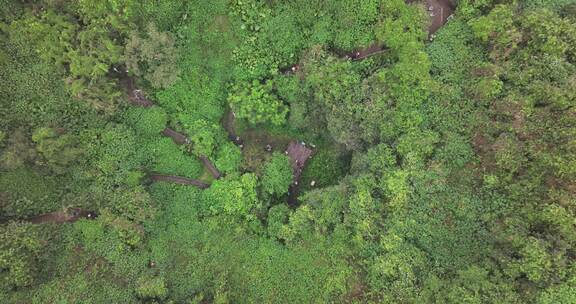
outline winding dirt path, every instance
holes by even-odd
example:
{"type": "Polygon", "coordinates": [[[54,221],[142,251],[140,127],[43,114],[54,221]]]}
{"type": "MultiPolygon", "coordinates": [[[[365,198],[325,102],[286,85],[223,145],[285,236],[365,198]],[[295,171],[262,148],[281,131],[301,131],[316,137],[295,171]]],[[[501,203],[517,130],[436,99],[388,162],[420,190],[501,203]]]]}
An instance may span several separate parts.
{"type": "MultiPolygon", "coordinates": [[[[450,0],[406,0],[406,4],[422,5],[429,16],[431,21],[430,25],[428,27],[428,35],[430,39],[434,39],[434,34],[446,23],[455,11],[455,7],[450,0]]],[[[366,48],[361,48],[341,54],[340,58],[356,61],[360,61],[379,54],[385,53],[390,50],[383,45],[378,43],[376,43],[366,48]]],[[[279,70],[283,74],[292,74],[296,72],[301,68],[300,64],[296,64],[279,70]]]]}
{"type": "Polygon", "coordinates": [[[161,134],[172,139],[175,144],[180,145],[189,144],[190,140],[183,134],[176,131],[170,128],[166,127],[162,132],[161,134]]]}
{"type": "MultiPolygon", "coordinates": [[[[125,88],[128,94],[128,99],[133,105],[147,108],[153,106],[153,102],[145,97],[142,91],[136,88],[134,78],[127,75],[126,72],[119,72],[120,76],[120,85],[125,88]]],[[[160,133],[163,135],[172,138],[175,144],[179,145],[190,144],[191,142],[187,136],[168,127],[167,127],[160,133]]],[[[201,155],[199,158],[206,168],[215,179],[219,179],[223,176],[213,163],[206,157],[201,155]]],[[[176,179],[165,179],[165,181],[174,180],[176,179]]]]}
{"type": "MultiPolygon", "coordinates": [[[[162,135],[169,137],[178,145],[190,144],[191,142],[185,135],[167,127],[162,131],[162,135]]],[[[201,155],[198,157],[200,160],[215,179],[219,179],[222,175],[220,171],[216,167],[206,156],[201,155]]]]}

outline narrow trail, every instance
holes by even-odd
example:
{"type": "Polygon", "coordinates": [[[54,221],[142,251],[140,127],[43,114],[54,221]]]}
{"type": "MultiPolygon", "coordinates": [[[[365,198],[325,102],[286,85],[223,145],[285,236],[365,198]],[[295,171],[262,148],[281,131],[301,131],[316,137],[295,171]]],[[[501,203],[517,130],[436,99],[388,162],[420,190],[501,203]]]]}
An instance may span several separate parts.
{"type": "Polygon", "coordinates": [[[178,145],[182,145],[190,143],[190,140],[184,135],[170,128],[166,127],[162,132],[161,134],[167,137],[168,137],[172,138],[173,142],[178,145]]]}
{"type": "MultiPolygon", "coordinates": [[[[431,22],[428,27],[428,36],[431,41],[435,36],[434,34],[446,23],[453,14],[455,10],[455,7],[450,0],[406,0],[406,4],[423,5],[430,18],[431,22]]],[[[383,45],[378,43],[377,43],[365,48],[361,48],[351,51],[343,53],[340,53],[340,58],[354,61],[358,61],[366,59],[370,57],[385,53],[390,50],[383,45]]],[[[301,69],[301,65],[298,63],[280,70],[281,74],[292,74],[301,69]]]]}
{"type": "MultiPolygon", "coordinates": [[[[120,85],[125,88],[128,95],[128,99],[133,105],[148,108],[154,106],[153,102],[145,97],[142,91],[136,88],[134,78],[127,75],[126,72],[118,72],[120,76],[120,85]]],[[[170,138],[178,145],[190,144],[191,142],[187,136],[168,127],[167,127],[160,133],[163,135],[170,138]]],[[[215,179],[219,179],[223,176],[213,163],[206,157],[201,155],[199,158],[206,168],[215,179]]],[[[178,179],[163,179],[166,181],[174,181],[178,179]]]]}
{"type": "MultiPolygon", "coordinates": [[[[167,127],[162,131],[162,135],[172,138],[175,144],[179,145],[190,144],[191,142],[185,135],[167,127]]],[[[206,156],[201,155],[198,157],[200,160],[215,179],[218,179],[222,177],[221,173],[216,167],[206,156]]]]}
{"type": "Polygon", "coordinates": [[[81,219],[93,219],[97,217],[97,214],[93,211],[89,211],[78,208],[74,208],[66,211],[60,211],[47,213],[35,216],[30,218],[26,220],[34,224],[57,223],[71,223],[81,219]]]}
{"type": "Polygon", "coordinates": [[[288,204],[291,206],[297,206],[298,200],[300,177],[308,159],[312,156],[313,150],[303,142],[291,139],[279,138],[269,134],[263,135],[256,132],[247,132],[244,134],[245,138],[240,138],[236,132],[234,125],[235,123],[235,116],[231,110],[229,110],[223,117],[221,122],[223,127],[226,131],[230,140],[241,148],[243,148],[245,143],[248,147],[254,145],[260,146],[264,150],[270,153],[274,150],[278,150],[283,151],[289,158],[293,173],[292,180],[288,190],[288,204]],[[280,143],[285,141],[285,145],[280,143]]]}
{"type": "MultiPolygon", "coordinates": [[[[406,0],[406,4],[415,4],[423,5],[427,13],[431,18],[431,22],[428,28],[428,32],[430,39],[434,39],[434,33],[442,27],[449,19],[455,9],[450,0],[406,0]]],[[[300,175],[305,165],[306,160],[312,155],[312,151],[303,145],[293,141],[286,150],[286,154],[289,155],[293,168],[293,182],[290,187],[289,204],[295,204],[297,199],[298,185],[300,175]]],[[[152,101],[148,99],[144,96],[143,92],[135,87],[134,78],[129,76],[123,71],[120,78],[121,85],[127,89],[128,95],[128,99],[132,104],[146,108],[155,105],[152,101]]],[[[362,60],[390,51],[384,45],[376,43],[366,48],[358,49],[342,54],[340,58],[356,61],[362,60]]],[[[221,121],[223,127],[227,132],[229,140],[243,149],[244,140],[238,136],[234,127],[235,115],[230,109],[224,116],[221,121]]],[[[204,189],[209,185],[200,181],[177,176],[163,175],[151,175],[150,178],[155,181],[165,181],[189,185],[194,185],[204,189]]],[[[190,144],[191,142],[187,136],[168,127],[166,127],[161,134],[171,138],[178,145],[190,144]]],[[[199,158],[211,175],[216,179],[221,178],[222,174],[206,156],[199,156],[199,158]]],[[[295,64],[280,71],[281,73],[288,74],[296,73],[301,68],[300,64],[295,64]]]]}
{"type": "Polygon", "coordinates": [[[300,177],[308,159],[312,156],[313,151],[304,144],[300,142],[292,141],[289,145],[285,153],[289,156],[291,165],[293,170],[293,181],[289,187],[288,198],[288,204],[292,206],[296,206],[298,202],[297,198],[299,193],[300,185],[300,177]]]}
{"type": "Polygon", "coordinates": [[[232,110],[228,108],[228,110],[221,120],[221,123],[226,132],[227,132],[229,140],[231,141],[238,146],[243,145],[243,141],[237,134],[234,126],[235,116],[232,110]]]}
{"type": "Polygon", "coordinates": [[[120,86],[126,88],[128,96],[128,101],[134,105],[139,106],[145,107],[146,108],[151,107],[155,104],[153,102],[144,96],[143,92],[135,87],[135,82],[134,78],[127,75],[126,72],[121,72],[119,82],[120,82],[120,86]]]}

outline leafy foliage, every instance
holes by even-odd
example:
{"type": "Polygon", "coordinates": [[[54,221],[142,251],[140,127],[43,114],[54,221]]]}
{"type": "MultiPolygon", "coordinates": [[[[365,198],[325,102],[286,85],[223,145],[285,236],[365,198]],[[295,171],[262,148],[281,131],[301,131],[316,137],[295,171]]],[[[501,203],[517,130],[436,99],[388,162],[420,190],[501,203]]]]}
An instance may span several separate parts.
{"type": "Polygon", "coordinates": [[[160,88],[168,87],[179,79],[180,72],[177,65],[178,58],[176,53],[174,37],[168,32],[159,32],[153,23],[148,25],[146,35],[148,36],[142,39],[137,32],[132,32],[129,39],[126,43],[124,56],[126,57],[126,66],[134,75],[143,77],[150,82],[153,87],[160,88]]]}
{"type": "Polygon", "coordinates": [[[270,194],[275,194],[280,196],[288,192],[288,187],[292,180],[292,168],[290,164],[289,159],[286,155],[275,152],[273,155],[268,164],[266,164],[262,177],[262,184],[264,191],[270,194]]]}
{"type": "Polygon", "coordinates": [[[264,85],[256,81],[248,83],[237,84],[232,90],[233,93],[229,96],[228,101],[239,118],[247,119],[252,124],[264,123],[268,122],[276,125],[280,125],[284,123],[287,112],[287,108],[282,103],[272,92],[272,82],[268,81],[264,85]]]}
{"type": "Polygon", "coordinates": [[[3,273],[0,283],[0,289],[4,292],[9,291],[14,288],[24,287],[33,283],[34,273],[37,266],[35,260],[39,254],[41,249],[41,245],[38,233],[32,225],[13,222],[0,228],[0,273],[3,273]]]}
{"type": "Polygon", "coordinates": [[[434,36],[426,32],[435,9],[404,0],[176,1],[152,0],[0,1],[0,282],[0,298],[2,303],[272,303],[575,303],[576,276],[574,218],[575,154],[576,21],[573,0],[538,0],[516,1],[468,0],[450,1],[457,11],[434,36]],[[285,201],[293,173],[285,147],[293,140],[304,141],[315,151],[303,170],[296,200],[285,201]],[[174,175],[207,183],[206,188],[157,181],[148,174],[174,175]],[[144,109],[127,102],[125,90],[142,90],[155,105],[144,109]],[[179,146],[161,133],[167,126],[184,134],[191,141],[179,146]],[[216,179],[199,159],[205,157],[223,173],[216,179]]]}

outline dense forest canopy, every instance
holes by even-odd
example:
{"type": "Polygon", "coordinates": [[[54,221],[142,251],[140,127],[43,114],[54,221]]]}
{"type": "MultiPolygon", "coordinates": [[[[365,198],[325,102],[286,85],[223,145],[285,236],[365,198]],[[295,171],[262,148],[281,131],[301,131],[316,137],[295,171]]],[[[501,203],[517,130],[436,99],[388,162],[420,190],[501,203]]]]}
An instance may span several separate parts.
{"type": "Polygon", "coordinates": [[[0,0],[0,303],[547,303],[576,303],[576,1],[572,0],[144,0],[0,0]]]}

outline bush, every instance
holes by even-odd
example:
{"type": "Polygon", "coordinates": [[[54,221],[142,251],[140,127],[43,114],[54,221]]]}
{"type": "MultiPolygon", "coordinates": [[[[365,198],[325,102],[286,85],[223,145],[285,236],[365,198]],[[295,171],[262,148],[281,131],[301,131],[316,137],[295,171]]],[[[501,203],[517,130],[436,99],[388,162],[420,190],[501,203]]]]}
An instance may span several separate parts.
{"type": "Polygon", "coordinates": [[[137,107],[133,107],[129,108],[125,114],[126,118],[126,123],[132,126],[136,131],[138,133],[146,137],[153,136],[160,134],[162,130],[166,127],[168,118],[166,112],[160,107],[155,106],[150,108],[137,107]]]}
{"type": "Polygon", "coordinates": [[[272,81],[267,81],[264,85],[256,81],[251,82],[253,83],[243,82],[235,85],[231,90],[228,101],[235,112],[238,118],[247,119],[251,124],[265,123],[269,122],[275,125],[280,125],[284,124],[288,110],[286,106],[272,93],[272,81]]]}
{"type": "Polygon", "coordinates": [[[285,194],[288,192],[288,188],[292,180],[292,168],[288,156],[277,152],[275,152],[269,162],[265,165],[262,177],[261,176],[263,190],[270,194],[274,194],[280,196],[285,194]]]}

